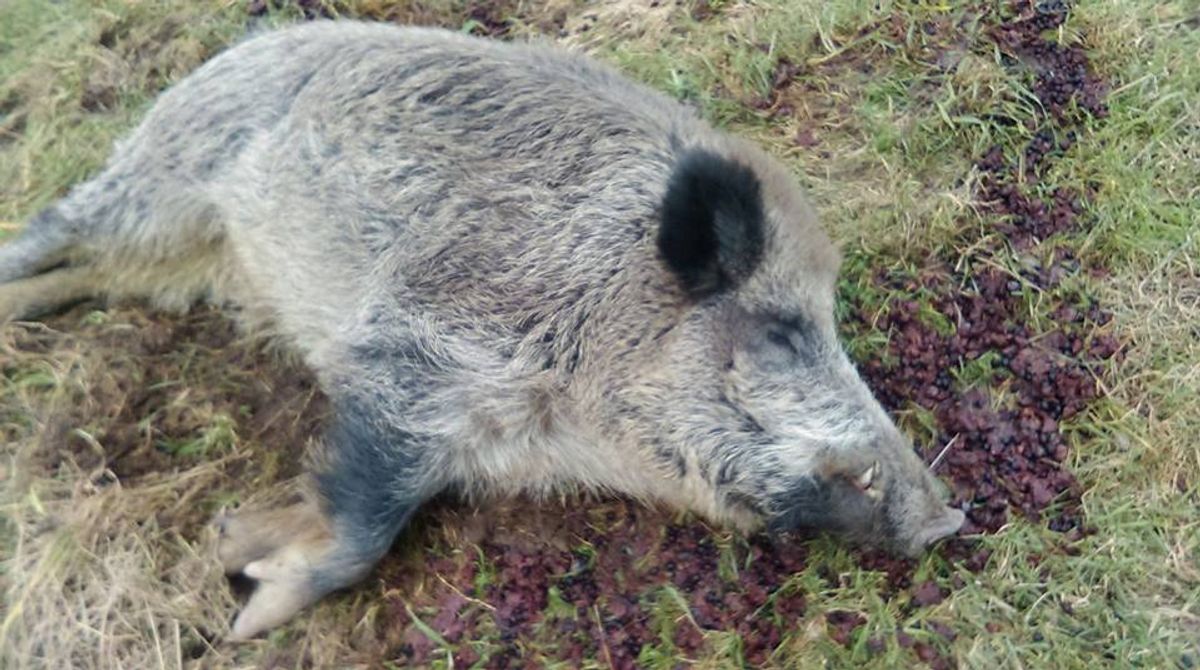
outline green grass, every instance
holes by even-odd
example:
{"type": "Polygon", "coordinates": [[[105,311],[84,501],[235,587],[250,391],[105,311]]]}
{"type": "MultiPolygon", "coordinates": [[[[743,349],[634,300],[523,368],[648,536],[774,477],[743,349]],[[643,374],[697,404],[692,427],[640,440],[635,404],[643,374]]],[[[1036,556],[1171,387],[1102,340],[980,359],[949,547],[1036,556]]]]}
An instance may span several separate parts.
{"type": "MultiPolygon", "coordinates": [[[[772,663],[787,667],[894,667],[917,662],[897,641],[898,630],[947,652],[966,668],[1194,667],[1200,663],[1200,338],[1200,233],[1200,7],[1191,1],[1081,0],[1055,39],[1085,45],[1095,67],[1113,87],[1108,119],[1094,121],[1046,178],[1052,184],[1094,189],[1088,231],[1064,239],[1087,265],[1108,267],[1108,276],[1081,276],[1062,288],[1094,295],[1117,316],[1112,327],[1127,345],[1125,359],[1105,378],[1105,398],[1062,427],[1073,439],[1071,468],[1083,483],[1085,515],[1098,531],[1065,553],[1055,533],[1021,519],[981,542],[994,553],[986,570],[975,575],[928,557],[914,579],[964,582],[936,606],[916,609],[879,597],[879,575],[859,568],[847,550],[824,539],[814,542],[811,565],[788,585],[806,592],[807,614],[792,625],[772,663]],[[827,637],[823,615],[836,609],[861,612],[868,620],[845,648],[827,637]],[[949,623],[959,635],[949,643],[921,626],[930,619],[949,623]],[[883,641],[882,652],[867,648],[872,637],[883,641]]],[[[1005,67],[978,23],[978,7],[1003,11],[1000,3],[762,0],[752,3],[712,2],[717,14],[701,22],[669,3],[652,11],[617,2],[589,9],[566,3],[568,43],[587,49],[652,85],[698,107],[712,121],[758,141],[793,168],[847,254],[842,294],[882,311],[897,298],[927,302],[928,295],[897,296],[873,284],[872,272],[918,273],[930,260],[963,254],[963,240],[986,237],[988,221],[975,204],[973,161],[995,143],[1015,155],[1030,135],[1026,126],[1006,123],[1042,115],[1024,77],[1005,67]],[[782,100],[793,112],[772,118],[751,105],[769,95],[775,67],[781,57],[802,67],[782,100]],[[816,143],[793,141],[807,131],[816,143]]],[[[99,166],[122,131],[133,125],[157,93],[243,33],[248,21],[240,1],[169,2],[11,0],[0,7],[0,238],[99,166]]],[[[54,408],[85,402],[98,392],[97,369],[113,363],[115,354],[87,353],[89,338],[132,318],[97,312],[78,325],[80,341],[55,339],[45,354],[15,356],[9,334],[1,344],[0,429],[8,478],[3,499],[12,541],[2,548],[8,593],[0,639],[48,643],[79,667],[99,666],[94,644],[30,624],[27,615],[41,583],[114,574],[113,561],[129,559],[149,576],[127,596],[165,622],[184,621],[181,646],[225,625],[233,602],[210,594],[196,606],[179,604],[196,584],[169,576],[175,565],[206,565],[179,533],[151,524],[118,544],[76,523],[43,547],[36,532],[92,475],[65,467],[43,472],[27,456],[53,428],[54,408]],[[164,575],[175,600],[143,593],[164,575]]],[[[296,659],[352,659],[357,624],[383,616],[369,592],[338,601],[262,643],[202,652],[221,662],[261,663],[293,647],[296,659]]],[[[111,490],[89,500],[86,519],[139,518],[129,500],[167,510],[184,503],[168,489],[205,481],[213,503],[251,493],[236,469],[183,469],[116,496],[111,490]]],[[[268,459],[228,414],[197,418],[202,427],[189,439],[161,444],[168,455],[183,458],[268,459]]],[[[664,588],[642,600],[661,638],[642,650],[646,667],[669,667],[678,660],[670,631],[689,624],[684,600],[664,588]]],[[[413,18],[471,29],[460,2],[410,4],[366,0],[336,4],[343,14],[413,18]]],[[[702,667],[737,667],[741,653],[737,635],[715,632],[702,667]]],[[[991,360],[981,359],[955,371],[960,390],[993,383],[991,360]]],[[[506,10],[523,32],[535,32],[540,3],[512,2],[506,10]]],[[[847,344],[855,356],[882,355],[887,334],[864,332],[847,344]]],[[[161,664],[152,652],[174,644],[147,637],[130,646],[130,660],[161,664]]],[[[1033,323],[1049,327],[1048,298],[1032,292],[1025,296],[1033,323]]],[[[902,422],[915,436],[930,431],[929,418],[913,413],[902,422]]],[[[495,576],[481,552],[476,580],[486,587],[495,576]]],[[[722,560],[722,573],[740,569],[733,549],[722,560]]],[[[204,588],[224,588],[212,570],[202,574],[204,588]]],[[[280,11],[267,21],[294,21],[296,11],[280,11]]],[[[126,629],[135,638],[171,627],[126,629]]],[[[482,657],[498,642],[490,637],[477,642],[482,657]]],[[[243,370],[228,388],[250,385],[243,370]]],[[[564,614],[551,597],[550,615],[564,614]]]]}
{"type": "Polygon", "coordinates": [[[159,444],[159,448],[176,457],[216,458],[223,452],[231,450],[237,441],[233,421],[225,414],[218,413],[212,416],[211,424],[203,429],[199,434],[191,438],[166,440],[159,444]]]}

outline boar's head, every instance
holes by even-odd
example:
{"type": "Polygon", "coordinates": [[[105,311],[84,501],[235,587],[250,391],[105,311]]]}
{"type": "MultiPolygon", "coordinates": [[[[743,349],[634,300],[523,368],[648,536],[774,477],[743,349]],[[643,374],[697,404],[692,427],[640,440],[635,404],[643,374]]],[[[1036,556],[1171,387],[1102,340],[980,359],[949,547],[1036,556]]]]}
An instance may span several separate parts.
{"type": "Polygon", "coordinates": [[[732,143],[713,149],[691,149],[680,154],[664,195],[657,251],[683,297],[679,321],[664,344],[661,380],[650,384],[660,399],[658,433],[682,474],[686,472],[718,515],[745,515],[777,531],[806,528],[832,531],[858,541],[908,555],[919,555],[929,543],[958,531],[965,515],[944,503],[940,485],[870,392],[838,342],[834,314],[835,286],[840,257],[786,170],[753,149],[732,143]]]}

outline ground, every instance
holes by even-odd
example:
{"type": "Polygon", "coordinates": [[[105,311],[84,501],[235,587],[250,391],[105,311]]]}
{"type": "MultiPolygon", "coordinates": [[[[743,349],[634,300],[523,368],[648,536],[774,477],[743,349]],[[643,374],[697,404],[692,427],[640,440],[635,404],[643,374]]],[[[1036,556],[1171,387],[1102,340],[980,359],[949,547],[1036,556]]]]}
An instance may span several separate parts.
{"type": "Polygon", "coordinates": [[[182,315],[149,312],[141,306],[85,304],[41,322],[8,324],[0,332],[0,418],[2,499],[0,664],[6,667],[747,667],[1195,667],[1200,664],[1200,407],[1200,281],[1196,242],[1200,192],[1200,7],[1192,0],[880,2],[861,0],[420,0],[9,1],[0,6],[0,240],[96,167],[161,90],[250,29],[329,15],[440,25],[501,39],[543,37],[592,54],[696,107],[715,123],[758,141],[793,169],[847,255],[839,311],[847,346],[875,391],[971,514],[962,534],[918,561],[898,561],[819,537],[745,537],[686,516],[617,499],[516,500],[478,510],[448,499],[425,510],[372,577],[261,640],[235,645],[223,641],[241,591],[219,572],[209,520],[222,507],[286,496],[308,441],[325,421],[325,400],[289,353],[240,335],[225,315],[204,306],[182,315]]]}

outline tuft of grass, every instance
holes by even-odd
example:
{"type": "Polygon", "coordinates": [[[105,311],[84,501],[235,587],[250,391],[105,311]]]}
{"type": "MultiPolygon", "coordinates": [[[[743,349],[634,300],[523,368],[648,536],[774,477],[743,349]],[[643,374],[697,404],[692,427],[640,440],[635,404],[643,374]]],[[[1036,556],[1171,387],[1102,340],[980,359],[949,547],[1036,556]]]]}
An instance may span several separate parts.
{"type": "Polygon", "coordinates": [[[234,422],[226,415],[221,412],[212,417],[211,424],[202,429],[199,435],[193,438],[180,440],[165,440],[158,446],[165,451],[173,456],[205,459],[219,456],[223,452],[231,451],[238,441],[234,422]]]}

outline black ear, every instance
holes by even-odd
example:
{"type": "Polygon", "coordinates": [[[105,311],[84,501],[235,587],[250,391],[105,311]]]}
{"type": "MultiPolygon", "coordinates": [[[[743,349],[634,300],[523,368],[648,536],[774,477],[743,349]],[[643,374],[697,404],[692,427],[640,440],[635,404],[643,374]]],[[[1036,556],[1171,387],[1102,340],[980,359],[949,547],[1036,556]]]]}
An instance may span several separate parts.
{"type": "Polygon", "coordinates": [[[703,297],[727,290],[754,272],[762,258],[764,246],[764,219],[760,183],[752,170],[727,158],[705,150],[691,149],[681,156],[672,173],[662,207],[662,219],[657,243],[667,264],[694,297],[703,297]]]}

